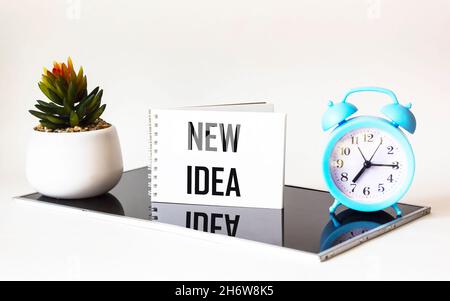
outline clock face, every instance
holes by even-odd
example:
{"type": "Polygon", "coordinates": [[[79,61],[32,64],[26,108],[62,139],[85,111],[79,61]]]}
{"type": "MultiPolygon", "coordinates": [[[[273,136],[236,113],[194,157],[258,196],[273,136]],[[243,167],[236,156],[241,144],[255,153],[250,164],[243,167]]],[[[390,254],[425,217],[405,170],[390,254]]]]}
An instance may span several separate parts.
{"type": "Polygon", "coordinates": [[[349,199],[365,203],[377,203],[393,197],[405,183],[407,179],[407,167],[406,154],[400,143],[387,132],[377,128],[359,128],[345,134],[334,146],[329,162],[330,173],[337,188],[349,199]]]}

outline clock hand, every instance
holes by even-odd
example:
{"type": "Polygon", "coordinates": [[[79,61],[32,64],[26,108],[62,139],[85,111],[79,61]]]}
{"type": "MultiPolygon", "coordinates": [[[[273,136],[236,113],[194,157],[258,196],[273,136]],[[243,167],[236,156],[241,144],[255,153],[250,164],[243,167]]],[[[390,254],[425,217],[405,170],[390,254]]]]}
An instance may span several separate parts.
{"type": "Polygon", "coordinates": [[[358,145],[358,149],[364,160],[364,161],[368,161],[367,160],[364,155],[362,151],[358,145]]]}
{"type": "Polygon", "coordinates": [[[361,176],[367,168],[365,164],[364,165],[362,169],[361,169],[353,179],[352,182],[355,183],[356,183],[356,182],[361,176]]]}
{"type": "MultiPolygon", "coordinates": [[[[352,181],[354,183],[360,178],[365,171],[365,170],[371,166],[371,164],[370,160],[367,160],[364,155],[362,151],[358,145],[358,149],[360,153],[364,160],[363,168],[359,171],[352,181]]],[[[377,151],[376,149],[375,153],[377,151]]],[[[373,155],[372,156],[373,158],[373,155]]]]}
{"type": "Polygon", "coordinates": [[[398,167],[398,164],[383,164],[371,163],[371,166],[379,166],[394,167],[398,167]]]}
{"type": "Polygon", "coordinates": [[[371,160],[372,160],[374,156],[377,152],[382,143],[382,141],[380,141],[380,144],[379,144],[369,160],[367,161],[371,162],[371,160]]]}

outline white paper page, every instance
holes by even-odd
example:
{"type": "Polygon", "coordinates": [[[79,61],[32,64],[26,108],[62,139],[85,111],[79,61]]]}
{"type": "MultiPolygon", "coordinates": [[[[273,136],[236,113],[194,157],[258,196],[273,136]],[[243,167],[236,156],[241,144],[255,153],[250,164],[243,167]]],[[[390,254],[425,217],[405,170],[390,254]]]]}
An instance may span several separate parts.
{"type": "Polygon", "coordinates": [[[152,146],[152,201],[158,202],[187,203],[205,205],[215,205],[266,208],[282,208],[284,178],[285,114],[277,113],[249,112],[191,111],[179,110],[151,110],[152,146]],[[228,151],[223,151],[220,128],[220,124],[224,125],[224,134],[228,129],[228,124],[231,124],[232,133],[236,133],[237,125],[241,125],[236,148],[234,153],[230,142],[228,146],[228,151]],[[200,193],[206,192],[204,172],[204,166],[208,170],[209,176],[207,194],[196,193],[195,186],[196,181],[195,170],[200,167],[198,185],[200,193]],[[190,138],[192,149],[189,149],[189,121],[193,126],[193,131],[200,137],[200,127],[204,127],[200,147],[194,138],[190,138]],[[206,123],[217,125],[210,128],[209,150],[207,150],[206,123]],[[214,171],[213,167],[223,168],[223,171],[216,170],[216,181],[212,180],[214,171]],[[191,166],[190,186],[188,179],[189,166],[191,166]]]}
{"type": "Polygon", "coordinates": [[[258,112],[274,112],[274,105],[270,103],[264,102],[251,102],[247,103],[234,103],[214,105],[184,107],[176,108],[178,110],[194,110],[205,111],[203,110],[212,111],[235,111],[258,112]]]}

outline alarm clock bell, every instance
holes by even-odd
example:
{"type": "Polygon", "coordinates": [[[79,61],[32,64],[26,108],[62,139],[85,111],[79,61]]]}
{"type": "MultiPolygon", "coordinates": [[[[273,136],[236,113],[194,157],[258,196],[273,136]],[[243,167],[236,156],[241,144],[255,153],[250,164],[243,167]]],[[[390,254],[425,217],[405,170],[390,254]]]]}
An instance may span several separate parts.
{"type": "Polygon", "coordinates": [[[405,106],[398,103],[389,104],[384,106],[380,111],[387,117],[395,124],[399,126],[407,131],[412,134],[415,132],[416,126],[416,120],[414,114],[410,110],[412,105],[409,103],[405,106]]]}
{"type": "Polygon", "coordinates": [[[377,87],[363,87],[350,90],[344,97],[340,103],[335,104],[330,100],[328,104],[329,107],[322,117],[322,129],[326,131],[337,125],[339,125],[352,115],[358,111],[357,107],[350,103],[346,102],[347,99],[351,94],[359,92],[377,92],[389,95],[393,103],[383,106],[381,112],[397,127],[399,126],[412,134],[415,132],[416,126],[416,120],[414,115],[410,110],[412,105],[409,103],[404,106],[399,103],[394,92],[388,89],[377,87]]]}
{"type": "Polygon", "coordinates": [[[326,131],[343,122],[349,117],[358,111],[357,107],[350,103],[342,102],[335,104],[330,100],[328,104],[328,109],[324,114],[322,118],[322,130],[326,131]]]}

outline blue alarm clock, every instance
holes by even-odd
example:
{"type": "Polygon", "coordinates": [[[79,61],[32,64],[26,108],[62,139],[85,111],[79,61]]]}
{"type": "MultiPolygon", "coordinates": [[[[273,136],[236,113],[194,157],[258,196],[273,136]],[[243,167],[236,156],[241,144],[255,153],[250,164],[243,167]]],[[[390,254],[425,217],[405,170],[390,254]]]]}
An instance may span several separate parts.
{"type": "Polygon", "coordinates": [[[351,209],[368,212],[381,210],[392,206],[397,215],[401,215],[401,211],[396,204],[405,194],[411,185],[414,176],[415,166],[414,154],[409,142],[401,128],[412,134],[416,128],[416,120],[410,109],[412,104],[401,105],[398,101],[396,95],[390,90],[377,87],[363,87],[350,90],[340,103],[335,104],[330,101],[329,106],[322,119],[322,127],[324,131],[336,127],[332,132],[323,157],[323,172],[325,180],[331,194],[335,200],[333,204],[329,209],[330,213],[334,213],[338,206],[342,204],[351,209]],[[393,102],[382,107],[381,111],[388,119],[381,118],[374,116],[361,116],[350,118],[357,110],[356,106],[346,101],[351,94],[360,92],[372,92],[381,93],[389,96],[393,102]]]}

